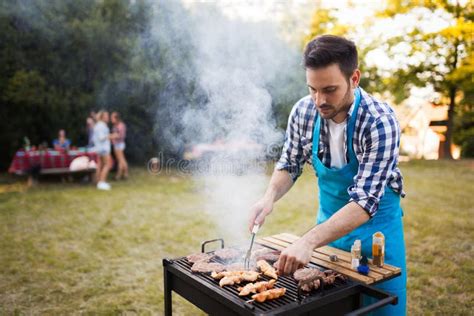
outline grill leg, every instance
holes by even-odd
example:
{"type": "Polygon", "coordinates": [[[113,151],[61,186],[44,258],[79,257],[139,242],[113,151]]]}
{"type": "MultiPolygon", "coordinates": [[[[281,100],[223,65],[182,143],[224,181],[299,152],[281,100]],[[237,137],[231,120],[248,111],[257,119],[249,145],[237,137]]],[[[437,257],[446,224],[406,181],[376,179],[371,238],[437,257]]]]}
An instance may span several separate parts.
{"type": "Polygon", "coordinates": [[[164,268],[164,311],[165,316],[172,316],[172,292],[171,288],[172,277],[168,272],[165,266],[164,268]]]}

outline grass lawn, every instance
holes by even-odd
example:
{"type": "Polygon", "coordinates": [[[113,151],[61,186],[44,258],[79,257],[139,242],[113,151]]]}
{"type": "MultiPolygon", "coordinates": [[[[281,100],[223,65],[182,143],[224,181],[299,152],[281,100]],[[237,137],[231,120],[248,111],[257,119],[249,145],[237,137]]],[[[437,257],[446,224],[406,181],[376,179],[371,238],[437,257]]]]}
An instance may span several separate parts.
{"type": "MultiPolygon", "coordinates": [[[[198,251],[202,240],[215,238],[222,234],[218,227],[222,220],[208,212],[209,196],[199,190],[204,180],[172,173],[154,176],[141,169],[133,169],[131,178],[125,182],[112,183],[113,191],[100,193],[93,186],[67,183],[43,183],[26,191],[24,185],[5,176],[0,178],[0,314],[111,314],[120,313],[161,314],[163,310],[163,286],[161,261],[163,257],[177,257],[198,251]]],[[[403,200],[408,266],[408,309],[410,315],[470,315],[474,309],[474,161],[448,162],[415,161],[400,165],[405,177],[407,198],[403,200]]],[[[317,197],[314,175],[308,169],[286,197],[278,203],[259,234],[266,235],[283,232],[302,233],[314,223],[317,197]]],[[[174,294],[173,310],[176,315],[192,315],[201,314],[198,309],[174,294]]],[[[236,199],[235,194],[224,199],[236,199]]],[[[233,238],[230,234],[223,233],[224,237],[233,238]]],[[[218,191],[213,194],[229,194],[218,191]]],[[[225,206],[219,208],[225,213],[225,206]]]]}

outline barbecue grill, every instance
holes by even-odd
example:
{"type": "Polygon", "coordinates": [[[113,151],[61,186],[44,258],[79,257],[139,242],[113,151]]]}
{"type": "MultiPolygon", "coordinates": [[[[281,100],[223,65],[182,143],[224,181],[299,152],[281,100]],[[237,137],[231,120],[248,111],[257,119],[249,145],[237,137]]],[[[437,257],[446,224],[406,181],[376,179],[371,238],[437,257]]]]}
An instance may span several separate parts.
{"type": "MultiPolygon", "coordinates": [[[[317,290],[305,294],[299,290],[297,282],[290,276],[279,276],[275,288],[286,287],[286,294],[282,297],[262,303],[249,301],[249,297],[239,297],[237,288],[243,285],[220,287],[217,281],[207,274],[190,272],[192,264],[185,257],[176,259],[163,259],[164,273],[164,289],[165,315],[172,315],[172,291],[174,291],[207,313],[213,315],[357,315],[361,315],[389,304],[396,304],[398,300],[396,296],[381,290],[350,279],[342,280],[337,279],[334,284],[324,286],[317,290]],[[364,294],[379,299],[371,305],[362,307],[362,298],[364,294]]],[[[225,243],[221,238],[202,243],[201,251],[206,252],[206,244],[220,241],[222,249],[225,243]]],[[[327,269],[311,263],[306,266],[323,270],[327,269]]],[[[210,261],[224,263],[218,259],[214,258],[210,261]]],[[[269,281],[269,277],[261,276],[264,280],[269,281]]],[[[268,246],[264,248],[274,249],[268,246]]]]}

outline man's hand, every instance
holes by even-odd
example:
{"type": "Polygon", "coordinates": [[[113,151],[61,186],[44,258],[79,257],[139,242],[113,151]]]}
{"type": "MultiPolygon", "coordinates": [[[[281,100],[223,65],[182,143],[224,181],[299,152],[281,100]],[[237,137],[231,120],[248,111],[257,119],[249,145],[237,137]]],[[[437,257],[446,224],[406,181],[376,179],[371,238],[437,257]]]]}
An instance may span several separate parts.
{"type": "Polygon", "coordinates": [[[273,208],[273,203],[272,199],[269,199],[265,197],[263,197],[263,198],[253,205],[250,212],[250,215],[248,223],[249,231],[252,231],[254,224],[259,224],[260,226],[261,227],[265,221],[265,217],[272,212],[273,208]]]}
{"type": "Polygon", "coordinates": [[[287,170],[274,170],[269,186],[263,198],[253,205],[251,209],[248,223],[249,231],[252,231],[254,224],[258,224],[262,226],[265,220],[266,216],[272,212],[274,203],[280,199],[291,187],[293,185],[293,181],[287,170]]]}
{"type": "Polygon", "coordinates": [[[291,274],[298,269],[304,267],[311,259],[313,248],[311,244],[303,237],[298,240],[294,243],[282,251],[278,261],[277,260],[276,266],[280,274],[286,275],[291,274]]]}
{"type": "Polygon", "coordinates": [[[305,265],[310,261],[313,249],[323,246],[341,237],[346,235],[353,230],[364,223],[369,220],[369,216],[365,210],[355,202],[350,202],[334,214],[325,222],[314,227],[310,230],[301,238],[289,247],[282,251],[279,260],[276,265],[280,274],[288,274],[305,265]]]}

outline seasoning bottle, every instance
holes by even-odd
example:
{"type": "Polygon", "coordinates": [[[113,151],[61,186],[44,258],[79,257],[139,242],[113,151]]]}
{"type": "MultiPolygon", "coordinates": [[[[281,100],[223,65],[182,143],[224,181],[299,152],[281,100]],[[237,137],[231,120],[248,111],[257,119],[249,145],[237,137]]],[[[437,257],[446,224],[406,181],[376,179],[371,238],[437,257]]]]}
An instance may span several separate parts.
{"type": "Polygon", "coordinates": [[[385,250],[385,238],[382,232],[376,232],[372,237],[372,248],[373,264],[381,268],[384,264],[385,250]]]}
{"type": "Polygon", "coordinates": [[[355,240],[354,244],[351,247],[351,267],[356,270],[357,270],[358,267],[360,263],[361,255],[361,241],[359,240],[355,240]]]}
{"type": "Polygon", "coordinates": [[[367,257],[363,256],[362,257],[360,260],[360,264],[358,268],[357,269],[358,272],[362,274],[367,275],[369,274],[370,268],[368,266],[368,261],[367,257]]]}

